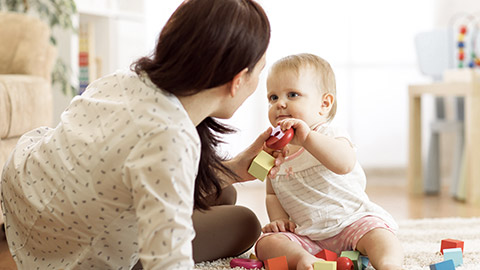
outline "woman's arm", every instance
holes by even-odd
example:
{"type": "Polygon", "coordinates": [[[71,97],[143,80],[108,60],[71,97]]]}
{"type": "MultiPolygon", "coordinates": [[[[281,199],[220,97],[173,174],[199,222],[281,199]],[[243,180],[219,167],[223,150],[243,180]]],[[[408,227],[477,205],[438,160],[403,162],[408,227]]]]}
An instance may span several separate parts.
{"type": "Polygon", "coordinates": [[[148,136],[142,137],[131,151],[124,168],[123,180],[132,190],[133,208],[135,212],[138,231],[139,256],[145,269],[169,269],[173,268],[192,269],[194,264],[192,252],[192,242],[195,234],[192,222],[194,183],[200,151],[187,132],[181,132],[180,127],[171,127],[166,131],[158,129],[150,132],[148,136]],[[175,137],[175,143],[167,143],[172,141],[175,137]],[[189,151],[179,151],[185,149],[189,151]]]}
{"type": "MultiPolygon", "coordinates": [[[[268,129],[261,134],[259,136],[252,144],[243,151],[236,156],[230,160],[224,162],[224,165],[229,168],[239,176],[239,181],[247,181],[257,179],[249,174],[248,170],[253,160],[258,154],[262,149],[275,157],[275,165],[270,171],[268,176],[273,178],[278,173],[280,166],[284,161],[284,157],[287,151],[285,148],[282,152],[270,150],[265,147],[265,142],[270,136],[272,129],[270,126],[268,129]]],[[[226,184],[231,184],[236,183],[238,179],[233,179],[230,177],[222,177],[226,184]]]]}

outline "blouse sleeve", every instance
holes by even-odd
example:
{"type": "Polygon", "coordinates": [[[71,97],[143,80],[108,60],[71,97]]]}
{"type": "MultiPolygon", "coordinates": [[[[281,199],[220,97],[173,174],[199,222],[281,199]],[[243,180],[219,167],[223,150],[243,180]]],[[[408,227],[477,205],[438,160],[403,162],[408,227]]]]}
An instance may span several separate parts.
{"type": "Polygon", "coordinates": [[[130,187],[137,219],[139,246],[139,256],[145,269],[193,269],[194,264],[192,256],[192,241],[194,237],[194,231],[192,221],[194,183],[198,168],[199,154],[199,144],[197,139],[181,128],[170,127],[166,129],[153,131],[140,138],[138,143],[132,150],[126,163],[124,174],[125,184],[130,187]]]}

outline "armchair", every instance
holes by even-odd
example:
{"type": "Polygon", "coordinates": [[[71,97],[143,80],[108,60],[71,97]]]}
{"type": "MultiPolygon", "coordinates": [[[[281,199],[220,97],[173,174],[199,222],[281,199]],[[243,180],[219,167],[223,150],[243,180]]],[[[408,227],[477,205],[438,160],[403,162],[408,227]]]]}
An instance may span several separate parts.
{"type": "MultiPolygon", "coordinates": [[[[30,130],[40,126],[48,126],[52,125],[53,103],[51,84],[51,74],[56,57],[56,50],[49,42],[50,30],[47,24],[34,17],[22,13],[0,12],[0,144],[0,171],[2,170],[5,162],[21,135],[30,130]]],[[[4,223],[0,208],[0,224],[4,223]]]]}

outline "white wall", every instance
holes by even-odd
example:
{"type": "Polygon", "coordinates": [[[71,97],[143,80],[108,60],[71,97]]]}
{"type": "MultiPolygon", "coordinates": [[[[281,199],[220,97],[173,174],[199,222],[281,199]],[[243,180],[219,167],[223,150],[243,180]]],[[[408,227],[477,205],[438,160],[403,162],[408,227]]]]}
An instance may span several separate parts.
{"type": "MultiPolygon", "coordinates": [[[[426,0],[422,1],[412,0],[397,1],[391,0],[340,0],[336,1],[316,0],[258,0],[267,12],[272,26],[272,36],[267,55],[267,66],[262,76],[257,92],[252,95],[232,118],[226,122],[232,124],[240,130],[237,134],[227,137],[228,144],[222,148],[231,155],[236,154],[253,141],[259,133],[268,127],[265,82],[266,73],[270,65],[279,58],[292,53],[309,52],[317,54],[330,62],[337,76],[338,110],[335,123],[347,127],[358,147],[358,158],[364,167],[406,167],[407,162],[408,128],[408,111],[407,84],[429,82],[430,78],[421,75],[417,66],[413,40],[416,33],[439,27],[445,27],[450,17],[463,10],[480,10],[477,0],[426,0]]],[[[178,0],[144,0],[145,9],[145,27],[144,54],[149,54],[154,47],[159,32],[171,14],[182,1],[178,0]]],[[[129,50],[126,42],[121,48],[127,55],[129,50]]],[[[426,110],[431,110],[427,103],[426,110]]],[[[138,54],[138,47],[134,53],[138,54]]]]}
{"type": "MultiPolygon", "coordinates": [[[[308,52],[317,54],[330,62],[337,76],[338,110],[335,123],[347,127],[359,149],[358,156],[361,163],[366,167],[406,167],[408,122],[407,84],[416,82],[427,81],[418,71],[413,43],[413,38],[416,33],[433,27],[434,0],[422,1],[411,0],[399,1],[367,0],[316,1],[300,0],[295,1],[283,0],[259,0],[269,16],[272,28],[272,38],[267,54],[267,65],[257,91],[232,118],[227,122],[239,128],[240,132],[227,138],[229,143],[223,148],[232,155],[240,151],[254,140],[259,133],[268,127],[265,76],[270,65],[279,58],[293,53],[308,52]]],[[[149,0],[145,9],[153,14],[146,16],[149,27],[150,36],[156,38],[160,28],[181,1],[173,0],[160,2],[149,0]]]]}

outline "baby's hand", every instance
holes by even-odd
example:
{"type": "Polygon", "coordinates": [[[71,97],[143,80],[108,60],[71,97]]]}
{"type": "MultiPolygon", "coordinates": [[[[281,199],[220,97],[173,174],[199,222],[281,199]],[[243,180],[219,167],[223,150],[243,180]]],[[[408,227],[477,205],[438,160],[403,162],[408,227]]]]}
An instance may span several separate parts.
{"type": "Polygon", "coordinates": [[[273,232],[294,232],[296,227],[295,223],[287,219],[278,219],[280,220],[275,220],[266,225],[262,228],[262,232],[264,233],[273,232]]]}
{"type": "Polygon", "coordinates": [[[278,124],[282,129],[284,131],[290,128],[294,128],[294,136],[292,140],[290,142],[291,144],[303,146],[304,143],[307,137],[311,130],[309,126],[302,120],[294,118],[289,118],[281,121],[278,124]]]}

